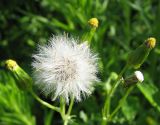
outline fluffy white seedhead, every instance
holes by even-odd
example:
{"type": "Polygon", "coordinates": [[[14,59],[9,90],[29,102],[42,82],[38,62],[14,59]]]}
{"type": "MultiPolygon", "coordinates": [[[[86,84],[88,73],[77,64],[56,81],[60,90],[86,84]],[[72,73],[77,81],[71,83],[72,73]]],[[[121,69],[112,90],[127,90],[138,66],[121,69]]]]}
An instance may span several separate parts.
{"type": "Polygon", "coordinates": [[[97,81],[96,72],[97,74],[97,56],[92,53],[91,52],[87,44],[86,43],[78,44],[79,40],[71,37],[70,39],[67,35],[59,35],[57,36],[53,36],[49,41],[48,45],[44,46],[39,46],[37,54],[33,55],[34,60],[32,64],[34,70],[35,70],[34,74],[36,81],[36,83],[45,95],[50,95],[53,100],[57,99],[56,98],[61,96],[68,102],[71,96],[72,96],[78,101],[80,101],[82,97],[86,96],[91,94],[93,84],[97,81]]]}
{"type": "Polygon", "coordinates": [[[139,82],[143,82],[144,81],[144,77],[142,73],[139,71],[135,71],[134,73],[139,82]]]}

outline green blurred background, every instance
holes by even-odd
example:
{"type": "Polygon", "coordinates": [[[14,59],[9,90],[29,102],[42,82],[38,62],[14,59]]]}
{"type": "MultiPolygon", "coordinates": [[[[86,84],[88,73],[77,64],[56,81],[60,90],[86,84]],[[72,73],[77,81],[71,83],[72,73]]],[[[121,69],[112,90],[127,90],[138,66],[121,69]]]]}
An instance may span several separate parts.
{"type": "MultiPolygon", "coordinates": [[[[72,125],[84,124],[89,125],[99,125],[101,118],[101,114],[107,88],[114,80],[115,75],[119,72],[125,64],[128,52],[140,45],[144,40],[151,36],[157,38],[157,44],[155,49],[150,54],[147,60],[140,69],[144,73],[145,79],[142,85],[137,87],[131,94],[119,112],[114,118],[111,124],[116,125],[157,125],[160,121],[160,91],[159,93],[160,82],[159,78],[160,72],[160,49],[159,45],[160,37],[160,0],[25,0],[0,0],[0,125],[57,125],[62,124],[59,114],[50,111],[36,102],[29,94],[20,90],[15,86],[14,81],[9,72],[4,67],[4,61],[9,58],[16,60],[20,66],[24,68],[31,75],[32,69],[30,65],[32,60],[31,56],[36,50],[36,46],[39,44],[45,44],[51,35],[66,32],[79,38],[85,30],[87,22],[90,18],[95,17],[99,19],[99,26],[92,42],[91,46],[94,52],[97,52],[100,58],[99,63],[100,70],[98,75],[101,80],[101,82],[96,88],[92,96],[80,103],[75,103],[72,114],[77,116],[72,125]]],[[[125,88],[120,87],[113,98],[111,108],[114,108],[117,104],[119,99],[124,94],[125,88]]],[[[125,72],[126,75],[131,73],[133,70],[125,72]]],[[[38,95],[49,102],[51,101],[40,95],[38,95]]],[[[55,106],[58,102],[54,102],[55,106]]]]}

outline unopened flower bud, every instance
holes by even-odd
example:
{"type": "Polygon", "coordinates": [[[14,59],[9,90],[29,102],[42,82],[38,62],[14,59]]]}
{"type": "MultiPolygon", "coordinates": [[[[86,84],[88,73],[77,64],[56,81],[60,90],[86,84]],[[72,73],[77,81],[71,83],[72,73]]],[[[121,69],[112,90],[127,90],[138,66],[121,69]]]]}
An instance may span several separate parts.
{"type": "Polygon", "coordinates": [[[129,87],[138,83],[142,83],[144,79],[144,77],[142,73],[143,72],[137,71],[135,71],[134,74],[123,80],[124,81],[124,85],[125,87],[129,87]]]}
{"type": "Polygon", "coordinates": [[[140,67],[144,62],[148,56],[151,50],[155,47],[156,41],[156,39],[154,38],[148,38],[146,41],[133,51],[129,54],[127,62],[129,66],[136,68],[136,69],[140,67]]]}
{"type": "Polygon", "coordinates": [[[156,39],[152,37],[148,38],[145,42],[145,45],[150,49],[154,48],[156,44],[156,39]]]}
{"type": "Polygon", "coordinates": [[[9,69],[12,73],[16,81],[18,87],[23,90],[29,90],[32,86],[32,78],[19,66],[16,62],[16,61],[10,59],[5,62],[7,69],[9,69]]]}
{"type": "Polygon", "coordinates": [[[92,18],[87,22],[91,25],[90,26],[97,28],[99,23],[98,19],[96,18],[92,18]]]}
{"type": "Polygon", "coordinates": [[[89,27],[86,27],[86,29],[83,35],[82,34],[82,39],[83,43],[85,41],[87,41],[90,46],[90,43],[95,33],[96,29],[97,28],[99,23],[97,18],[92,18],[88,21],[89,27]]]}

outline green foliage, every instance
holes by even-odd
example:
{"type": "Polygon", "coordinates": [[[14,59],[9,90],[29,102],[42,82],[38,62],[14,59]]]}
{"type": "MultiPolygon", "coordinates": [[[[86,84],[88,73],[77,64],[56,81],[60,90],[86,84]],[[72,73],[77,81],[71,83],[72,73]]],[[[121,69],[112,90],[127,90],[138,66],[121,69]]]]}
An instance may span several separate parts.
{"type": "Polygon", "coordinates": [[[140,107],[140,103],[138,98],[136,97],[131,97],[127,100],[126,101],[122,107],[122,111],[127,120],[131,123],[135,118],[138,112],[140,107]]]}
{"type": "Polygon", "coordinates": [[[35,125],[35,119],[33,115],[32,114],[30,106],[29,101],[28,95],[17,88],[17,87],[14,80],[10,74],[2,71],[0,73],[1,77],[0,75],[0,115],[1,113],[0,120],[0,124],[3,125],[35,125]]]}
{"type": "MultiPolygon", "coordinates": [[[[101,120],[102,107],[104,102],[105,96],[107,92],[113,84],[114,78],[113,72],[119,73],[120,69],[126,64],[127,55],[133,47],[133,50],[143,42],[147,38],[151,36],[155,37],[157,40],[157,47],[152,51],[147,60],[142,66],[141,69],[145,76],[145,81],[134,90],[123,105],[122,108],[114,118],[112,124],[117,125],[121,124],[130,125],[140,125],[144,124],[149,125],[157,125],[160,121],[159,113],[160,109],[160,103],[159,99],[160,97],[159,90],[160,86],[159,82],[160,66],[159,62],[160,62],[159,32],[160,26],[160,1],[156,0],[147,0],[143,1],[139,0],[57,0],[30,0],[26,1],[14,0],[10,2],[2,0],[0,4],[1,11],[0,12],[0,60],[2,65],[4,60],[10,58],[15,59],[29,74],[31,70],[30,64],[32,59],[31,56],[37,45],[47,43],[47,39],[53,34],[66,32],[80,37],[86,27],[87,21],[92,17],[98,18],[100,23],[96,33],[92,42],[92,49],[99,54],[99,64],[100,70],[98,75],[102,82],[97,86],[93,95],[81,103],[76,103],[73,109],[73,114],[77,116],[76,120],[71,124],[75,125],[80,124],[93,124],[97,125],[101,120]]],[[[0,124],[5,125],[35,125],[35,116],[38,121],[44,121],[44,125],[61,124],[58,116],[53,113],[48,111],[43,116],[43,113],[39,115],[33,115],[31,101],[26,92],[23,92],[17,88],[13,79],[1,66],[0,69],[0,124]]],[[[120,86],[113,99],[111,107],[111,111],[115,108],[119,100],[124,94],[124,89],[120,86]]],[[[128,70],[125,75],[131,73],[128,70]]],[[[41,110],[37,108],[34,110],[38,111],[41,110]]],[[[37,122],[41,125],[43,123],[37,122]]]]}
{"type": "Polygon", "coordinates": [[[156,87],[153,83],[146,83],[146,84],[139,86],[138,87],[142,93],[143,93],[146,98],[151,104],[153,106],[160,112],[160,102],[159,98],[160,92],[158,88],[157,89],[157,85],[156,87]]]}

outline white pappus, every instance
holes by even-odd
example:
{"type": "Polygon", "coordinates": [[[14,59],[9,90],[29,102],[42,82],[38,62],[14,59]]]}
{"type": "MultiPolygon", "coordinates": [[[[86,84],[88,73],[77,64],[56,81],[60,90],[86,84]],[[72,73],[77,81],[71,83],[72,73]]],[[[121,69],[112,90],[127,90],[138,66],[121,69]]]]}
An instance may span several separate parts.
{"type": "Polygon", "coordinates": [[[87,44],[88,43],[84,43],[78,44],[79,40],[72,37],[68,37],[68,36],[64,34],[65,35],[55,35],[50,39],[48,44],[44,46],[39,45],[37,53],[33,55],[33,61],[32,65],[34,70],[34,76],[36,80],[36,84],[39,88],[46,96],[50,96],[52,100],[54,100],[58,97],[63,97],[68,103],[72,95],[74,97],[76,101],[81,101],[82,97],[89,96],[92,92],[92,88],[96,80],[97,82],[98,80],[96,75],[97,71],[97,55],[92,53],[87,44]]]}

